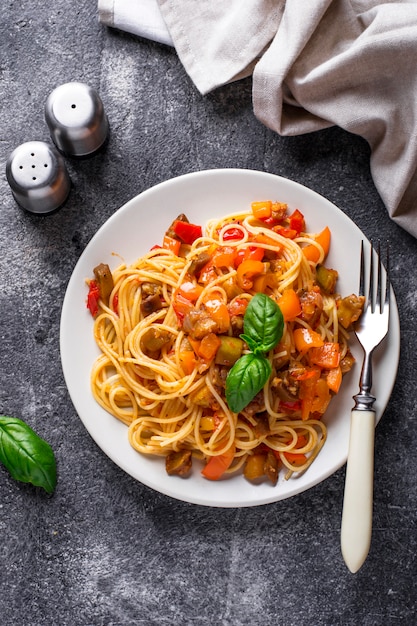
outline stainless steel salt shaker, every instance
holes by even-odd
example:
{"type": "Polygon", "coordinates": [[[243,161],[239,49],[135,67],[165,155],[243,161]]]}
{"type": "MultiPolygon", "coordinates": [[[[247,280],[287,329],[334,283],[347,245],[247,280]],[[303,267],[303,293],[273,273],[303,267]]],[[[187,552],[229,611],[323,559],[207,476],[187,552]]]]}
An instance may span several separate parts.
{"type": "Polygon", "coordinates": [[[6,162],[6,176],[14,197],[18,204],[28,211],[37,214],[47,214],[59,208],[67,199],[71,186],[71,182],[62,157],[55,147],[41,141],[32,141],[21,144],[13,151],[6,162]]]}
{"type": "Polygon", "coordinates": [[[83,157],[91,155],[100,149],[105,142],[108,134],[109,127],[102,101],[96,91],[86,84],[79,82],[68,82],[54,89],[47,99],[45,106],[45,118],[53,141],[60,151],[67,156],[83,157]]]}

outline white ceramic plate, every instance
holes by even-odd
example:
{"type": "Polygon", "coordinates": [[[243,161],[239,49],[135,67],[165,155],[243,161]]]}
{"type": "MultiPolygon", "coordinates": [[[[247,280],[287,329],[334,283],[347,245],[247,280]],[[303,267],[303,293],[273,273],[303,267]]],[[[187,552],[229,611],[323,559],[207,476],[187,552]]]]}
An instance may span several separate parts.
{"type": "MultiPolygon", "coordinates": [[[[98,230],[79,259],[68,285],[62,309],[60,342],[63,371],[72,401],[88,432],[108,457],[135,479],[157,491],[180,500],[201,505],[221,507],[244,507],[270,503],[296,495],[323,481],[346,462],[348,448],[350,413],[353,403],[352,397],[357,393],[362,355],[360,346],[354,340],[352,350],[358,362],[344,380],[342,391],[333,399],[325,418],[328,429],[328,439],[318,458],[304,475],[285,481],[281,476],[276,487],[269,484],[253,485],[239,475],[215,483],[204,479],[196,466],[190,478],[168,477],[163,459],[143,456],[132,449],[128,442],[127,427],[103,410],[93,399],[89,385],[91,367],[98,353],[93,337],[93,321],[86,307],[86,277],[91,277],[93,268],[100,262],[108,263],[112,269],[121,264],[121,258],[129,265],[154,244],[161,243],[163,234],[173,219],[181,212],[186,213],[190,221],[204,225],[207,219],[248,208],[252,200],[271,199],[288,203],[290,209],[298,208],[305,215],[308,232],[318,232],[328,224],[332,233],[332,245],[326,264],[339,271],[338,291],[344,296],[358,291],[360,241],[365,238],[357,226],[334,205],[316,193],[301,185],[275,175],[249,170],[222,169],[188,174],[162,183],[140,194],[121,208],[98,230]]],[[[388,402],[394,383],[398,366],[400,337],[398,311],[394,302],[388,339],[375,354],[375,369],[373,393],[376,397],[375,409],[379,420],[388,402]]]]}

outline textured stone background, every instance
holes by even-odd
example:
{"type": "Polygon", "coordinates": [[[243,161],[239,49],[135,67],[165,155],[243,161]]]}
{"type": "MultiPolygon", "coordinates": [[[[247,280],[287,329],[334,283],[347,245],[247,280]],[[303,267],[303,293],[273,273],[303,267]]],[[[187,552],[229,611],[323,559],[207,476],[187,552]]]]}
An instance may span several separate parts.
{"type": "Polygon", "coordinates": [[[50,442],[57,456],[59,475],[57,491],[51,498],[28,485],[17,483],[0,467],[0,623],[4,626],[116,626],[178,624],[321,626],[361,626],[413,624],[417,610],[416,573],[416,428],[416,241],[390,221],[370,177],[368,147],[362,140],[335,128],[302,137],[281,138],[262,126],[252,115],[250,80],[227,86],[204,98],[196,92],[172,49],[102,27],[98,22],[95,0],[54,1],[8,0],[0,5],[0,233],[2,245],[0,304],[1,328],[0,412],[21,417],[50,442]],[[402,327],[402,357],[394,393],[376,434],[375,505],[374,529],[370,555],[360,572],[351,576],[343,562],[338,545],[345,468],[318,486],[290,500],[255,509],[219,510],[180,503],[147,489],[113,464],[92,441],[70,403],[61,370],[59,348],[59,321],[64,292],[75,263],[92,235],[127,200],[160,181],[191,171],[220,167],[244,167],[276,173],[305,184],[334,202],[355,221],[368,237],[390,237],[392,253],[392,279],[397,295],[402,327]],[[52,88],[71,80],[85,81],[100,92],[113,130],[106,151],[88,160],[66,162],[74,185],[66,206],[52,216],[41,218],[23,212],[13,200],[5,176],[5,161],[16,145],[34,139],[50,141],[42,110],[52,88]]]}

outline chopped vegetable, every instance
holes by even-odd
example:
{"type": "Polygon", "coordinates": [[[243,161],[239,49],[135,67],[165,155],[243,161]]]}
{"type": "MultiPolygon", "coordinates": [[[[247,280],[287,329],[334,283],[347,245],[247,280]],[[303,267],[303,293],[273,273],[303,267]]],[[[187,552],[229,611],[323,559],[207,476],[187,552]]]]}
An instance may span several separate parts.
{"type": "Polygon", "coordinates": [[[193,244],[196,240],[202,236],[202,229],[200,225],[193,224],[184,221],[176,220],[173,225],[173,229],[175,234],[179,237],[182,242],[186,244],[193,244]]]}
{"type": "Polygon", "coordinates": [[[365,300],[365,296],[357,296],[353,294],[342,299],[338,303],[338,319],[343,328],[347,329],[351,327],[359,318],[362,313],[365,300]]]}
{"type": "Polygon", "coordinates": [[[297,351],[303,353],[313,348],[323,346],[324,342],[320,335],[316,332],[308,328],[297,328],[293,333],[295,345],[297,351]]]}
{"type": "Polygon", "coordinates": [[[108,264],[101,263],[94,268],[93,272],[99,289],[100,295],[101,300],[108,306],[110,295],[114,287],[114,283],[112,274],[110,268],[108,264]]]}
{"type": "Polygon", "coordinates": [[[181,241],[172,237],[168,236],[170,235],[165,235],[163,239],[163,248],[164,248],[171,251],[172,252],[177,256],[178,256],[180,251],[181,245],[181,241]]]}
{"type": "Polygon", "coordinates": [[[256,202],[252,202],[251,206],[253,215],[257,219],[263,219],[271,217],[272,213],[272,201],[258,201],[256,202]]]}
{"type": "Polygon", "coordinates": [[[192,466],[192,456],[191,451],[186,450],[182,451],[176,451],[172,452],[167,455],[165,464],[167,473],[171,476],[176,475],[183,477],[187,475],[190,471],[192,466]]]}
{"type": "Polygon", "coordinates": [[[228,451],[223,454],[216,456],[212,456],[209,460],[206,465],[201,472],[204,477],[211,480],[218,480],[230,466],[234,458],[235,452],[235,446],[232,446],[228,451]]]}
{"type": "Polygon", "coordinates": [[[277,303],[283,315],[285,322],[290,321],[295,319],[300,314],[302,310],[300,300],[297,294],[294,289],[288,288],[283,291],[277,303]]]}
{"type": "Polygon", "coordinates": [[[332,295],[335,291],[336,284],[338,277],[338,272],[335,270],[327,268],[323,265],[319,264],[316,269],[316,273],[317,281],[319,285],[323,290],[325,292],[332,295]]]}
{"type": "Polygon", "coordinates": [[[231,366],[241,357],[243,348],[243,343],[242,339],[236,337],[232,337],[225,335],[219,337],[220,341],[220,345],[216,353],[215,363],[221,365],[231,366]]]}
{"type": "Polygon", "coordinates": [[[89,282],[89,291],[87,297],[87,307],[94,318],[98,315],[99,308],[100,291],[97,283],[94,279],[89,282]]]}
{"type": "MultiPolygon", "coordinates": [[[[330,229],[326,226],[319,234],[314,237],[315,241],[323,248],[324,254],[325,259],[330,249],[330,244],[331,234],[330,229]]],[[[313,244],[309,244],[302,249],[303,253],[307,260],[312,262],[317,263],[320,257],[320,250],[313,244]]]]}

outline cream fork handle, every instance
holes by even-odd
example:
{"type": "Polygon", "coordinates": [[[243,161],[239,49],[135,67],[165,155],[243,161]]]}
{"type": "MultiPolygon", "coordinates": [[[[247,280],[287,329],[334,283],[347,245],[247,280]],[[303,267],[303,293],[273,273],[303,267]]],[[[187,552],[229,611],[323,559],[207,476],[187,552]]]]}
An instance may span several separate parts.
{"type": "Polygon", "coordinates": [[[370,410],[361,410],[353,409],[351,415],[350,435],[341,528],[341,548],[343,557],[347,566],[352,573],[357,572],[364,562],[369,552],[372,530],[373,495],[374,448],[375,426],[375,412],[370,410]]]}

